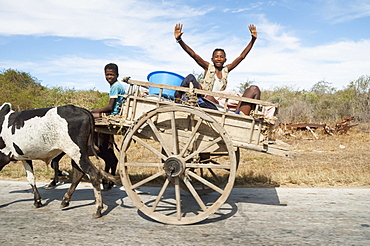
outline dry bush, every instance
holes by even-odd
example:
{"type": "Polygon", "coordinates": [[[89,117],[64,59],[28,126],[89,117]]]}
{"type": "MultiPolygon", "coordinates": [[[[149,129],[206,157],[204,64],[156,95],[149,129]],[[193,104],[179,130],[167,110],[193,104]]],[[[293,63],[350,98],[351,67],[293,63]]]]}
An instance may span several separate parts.
{"type": "Polygon", "coordinates": [[[311,106],[306,102],[302,101],[296,101],[285,107],[279,109],[278,117],[280,122],[313,122],[314,118],[314,113],[311,106]]]}
{"type": "MultiPolygon", "coordinates": [[[[288,137],[281,139],[291,145],[292,149],[296,154],[296,158],[292,159],[271,155],[249,150],[241,149],[241,153],[240,164],[237,173],[235,186],[252,187],[275,187],[282,186],[305,187],[366,187],[370,186],[370,153],[368,150],[368,145],[370,134],[368,125],[361,125],[351,129],[347,135],[340,135],[330,136],[319,130],[316,133],[320,139],[314,139],[309,131],[298,133],[296,138],[288,137]]],[[[18,162],[6,166],[0,174],[0,179],[25,180],[25,172],[22,164],[18,162]]],[[[43,162],[36,161],[34,166],[37,179],[40,182],[50,182],[53,176],[53,172],[50,166],[46,166],[43,162]]],[[[71,172],[71,166],[69,157],[64,157],[60,163],[61,169],[71,172]]],[[[122,136],[115,136],[119,147],[122,140],[122,136]]],[[[98,166],[98,162],[92,157],[94,164],[98,166]]],[[[139,171],[137,175],[149,175],[139,171]]],[[[142,158],[139,152],[137,158],[142,158]]],[[[119,158],[119,152],[116,153],[119,158]]]]}
{"type": "Polygon", "coordinates": [[[348,186],[356,186],[361,187],[370,185],[370,167],[369,163],[370,155],[367,144],[370,136],[369,132],[363,132],[352,129],[348,135],[340,135],[330,136],[322,132],[316,132],[320,139],[309,138],[310,132],[302,133],[300,137],[296,138],[288,138],[284,140],[292,145],[292,149],[296,154],[296,159],[289,159],[275,156],[267,155],[261,153],[243,150],[241,165],[238,172],[239,177],[254,176],[256,181],[262,178],[267,181],[263,185],[276,186],[309,186],[313,187],[348,186]]]}

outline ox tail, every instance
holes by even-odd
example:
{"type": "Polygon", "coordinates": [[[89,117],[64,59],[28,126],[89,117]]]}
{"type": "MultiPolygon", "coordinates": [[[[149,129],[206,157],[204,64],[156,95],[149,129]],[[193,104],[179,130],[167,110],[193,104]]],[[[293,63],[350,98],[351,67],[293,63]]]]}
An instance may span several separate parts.
{"type": "Polygon", "coordinates": [[[122,183],[120,177],[121,176],[114,176],[106,172],[101,168],[100,167],[99,171],[103,177],[105,179],[112,182],[116,185],[122,185],[122,183]]]}
{"type": "Polygon", "coordinates": [[[103,178],[107,180],[112,182],[117,185],[123,185],[119,176],[114,176],[104,171],[100,159],[97,154],[97,151],[99,151],[99,149],[95,144],[95,138],[94,140],[95,133],[94,135],[95,127],[95,121],[93,115],[87,110],[85,110],[89,117],[90,121],[92,127],[91,128],[90,136],[88,141],[89,141],[88,145],[92,154],[95,156],[98,162],[99,167],[99,171],[103,178]]]}
{"type": "Polygon", "coordinates": [[[99,157],[98,156],[97,152],[99,149],[95,144],[94,134],[95,128],[95,121],[93,115],[88,110],[83,108],[84,110],[84,111],[89,118],[90,124],[91,126],[90,133],[88,141],[88,143],[90,154],[94,155],[98,163],[100,169],[102,169],[102,164],[99,157]]]}

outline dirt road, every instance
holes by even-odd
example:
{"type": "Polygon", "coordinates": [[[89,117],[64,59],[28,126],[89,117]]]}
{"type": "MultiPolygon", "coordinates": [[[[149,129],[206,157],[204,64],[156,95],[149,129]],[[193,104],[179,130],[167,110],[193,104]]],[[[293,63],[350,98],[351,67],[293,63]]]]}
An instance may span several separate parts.
{"type": "MultiPolygon", "coordinates": [[[[234,188],[228,200],[217,213],[210,218],[198,224],[182,226],[165,225],[151,220],[140,213],[134,206],[121,187],[115,187],[111,190],[103,193],[104,202],[106,209],[102,218],[98,219],[91,219],[95,207],[93,192],[90,184],[84,183],[80,184],[73,197],[70,207],[63,210],[59,208],[62,197],[70,185],[60,185],[54,190],[39,189],[43,199],[44,207],[37,209],[33,208],[33,195],[26,182],[12,182],[0,180],[0,245],[168,245],[370,245],[370,216],[368,211],[370,207],[370,189],[278,188],[234,188]]],[[[42,182],[37,186],[44,186],[42,182]]]]}

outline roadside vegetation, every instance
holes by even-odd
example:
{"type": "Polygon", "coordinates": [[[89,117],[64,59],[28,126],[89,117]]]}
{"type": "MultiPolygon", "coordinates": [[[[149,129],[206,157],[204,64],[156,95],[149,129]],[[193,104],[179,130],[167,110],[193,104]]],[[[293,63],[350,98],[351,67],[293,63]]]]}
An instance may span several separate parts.
{"type": "Polygon", "coordinates": [[[0,103],[8,102],[12,104],[13,110],[20,111],[38,108],[59,106],[69,104],[73,104],[77,106],[89,109],[105,106],[108,100],[108,94],[93,90],[84,91],[67,88],[59,87],[48,88],[42,85],[38,79],[33,77],[28,73],[16,71],[16,70],[9,69],[4,71],[0,72],[0,103]]]}
{"type": "MultiPolygon", "coordinates": [[[[301,90],[286,86],[277,87],[262,92],[262,100],[279,104],[278,123],[312,123],[333,125],[348,117],[354,117],[353,124],[359,124],[344,135],[329,135],[321,129],[316,129],[317,138],[312,138],[311,132],[305,131],[288,136],[284,135],[278,136],[279,140],[289,143],[297,154],[296,159],[288,159],[247,150],[241,150],[241,158],[236,180],[236,186],[262,186],[266,187],[289,186],[346,186],[355,186],[359,187],[370,186],[370,154],[368,147],[370,136],[370,77],[364,75],[352,81],[345,87],[337,90],[331,83],[324,81],[318,81],[310,90],[301,90]]],[[[72,104],[89,109],[105,106],[108,99],[108,93],[104,93],[94,90],[83,91],[67,88],[57,87],[49,88],[41,85],[40,81],[24,72],[9,69],[0,72],[0,103],[9,102],[15,111],[72,104]]],[[[0,179],[25,180],[25,174],[22,164],[20,162],[7,165],[0,173],[0,179]]],[[[49,182],[53,175],[52,169],[41,162],[35,162],[35,171],[38,181],[49,182]]],[[[63,157],[60,169],[71,171],[70,159],[63,157]]],[[[249,81],[238,86],[241,91],[248,86],[249,81]]],[[[123,137],[116,136],[118,143],[123,137]]]]}

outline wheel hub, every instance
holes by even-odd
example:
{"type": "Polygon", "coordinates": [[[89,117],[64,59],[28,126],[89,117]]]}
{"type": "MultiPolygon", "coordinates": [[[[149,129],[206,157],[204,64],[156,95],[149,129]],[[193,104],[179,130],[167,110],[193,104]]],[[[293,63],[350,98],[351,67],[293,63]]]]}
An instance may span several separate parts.
{"type": "Polygon", "coordinates": [[[177,177],[184,172],[185,168],[185,166],[184,164],[179,158],[175,157],[169,157],[164,163],[164,168],[165,172],[168,177],[177,177]]]}

